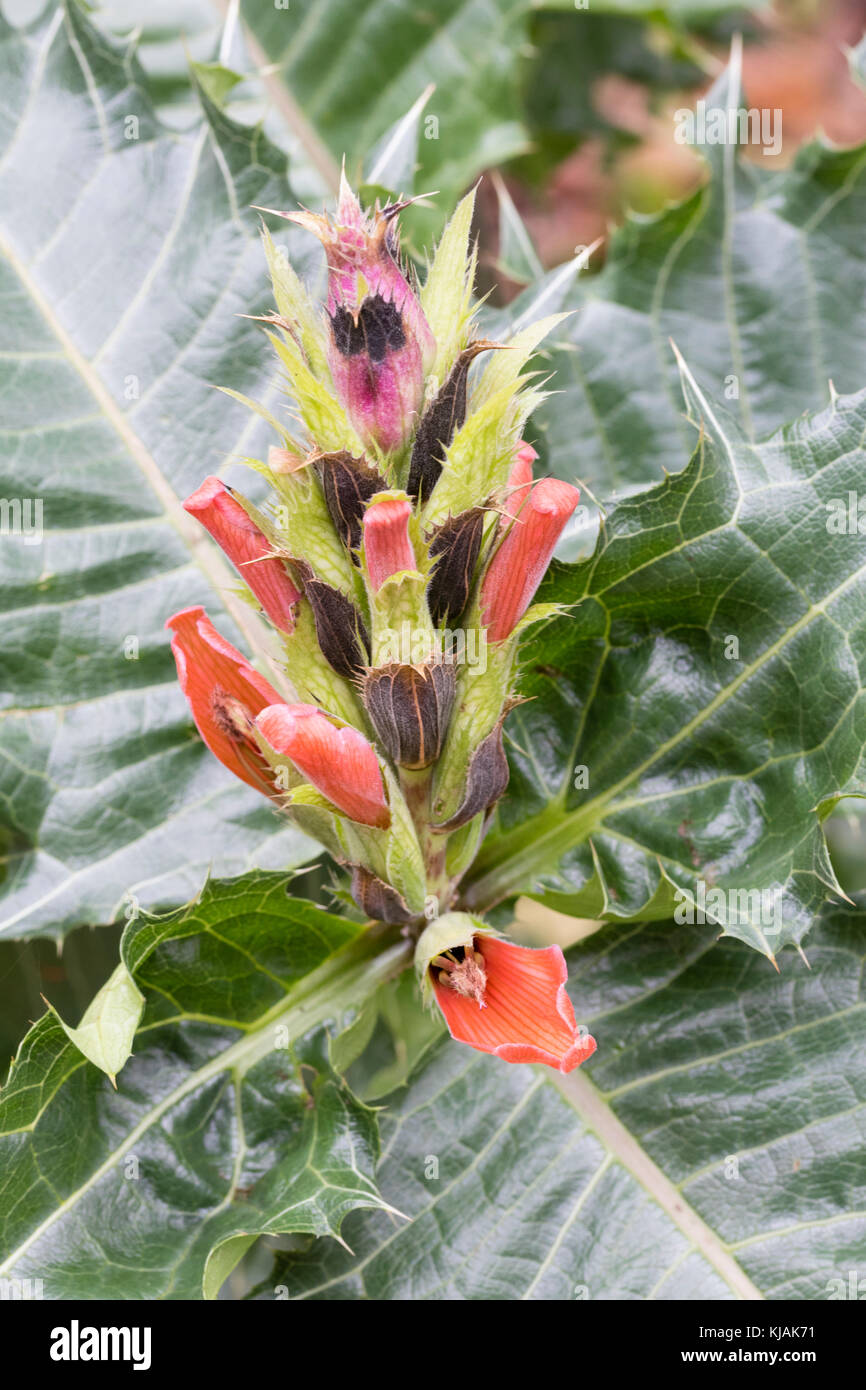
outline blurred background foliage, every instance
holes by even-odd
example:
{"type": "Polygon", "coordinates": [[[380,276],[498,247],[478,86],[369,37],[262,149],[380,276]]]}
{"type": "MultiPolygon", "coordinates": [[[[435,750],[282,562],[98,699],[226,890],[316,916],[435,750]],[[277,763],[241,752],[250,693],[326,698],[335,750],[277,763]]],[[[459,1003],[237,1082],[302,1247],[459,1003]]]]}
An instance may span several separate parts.
{"type": "MultiPolygon", "coordinates": [[[[263,120],[270,137],[296,157],[291,176],[302,198],[327,195],[327,169],[310,167],[309,146],[298,157],[304,134],[313,134],[333,168],[345,153],[350,176],[358,178],[373,149],[429,85],[436,84],[424,112],[442,124],[436,135],[422,126],[417,141],[417,187],[440,190],[424,232],[432,232],[459,194],[480,174],[499,168],[543,267],[557,265],[632,210],[649,214],[687,195],[703,178],[702,166],[689,147],[675,143],[673,112],[692,105],[724,66],[732,33],[745,36],[744,82],[750,105],[782,110],[785,140],[779,156],[751,155],[762,164],[787,164],[817,129],[838,145],[854,144],[866,137],[866,95],[849,77],[846,52],[866,30],[866,0],[778,0],[746,6],[722,0],[439,0],[429,7],[405,0],[240,0],[238,23],[224,0],[106,0],[93,13],[113,35],[138,34],[139,52],[167,122],[183,127],[199,118],[190,88],[188,59],[224,66],[246,76],[233,87],[226,102],[230,114],[243,121],[263,120]]],[[[495,267],[500,253],[500,211],[495,182],[487,177],[481,186],[481,240],[488,266],[495,267]]]]}
{"type": "MultiPolygon", "coordinates": [[[[693,150],[674,141],[675,111],[693,105],[724,65],[732,33],[744,34],[744,85],[750,105],[783,111],[783,150],[770,161],[757,149],[750,156],[762,163],[789,164],[801,144],[820,130],[832,142],[847,146],[866,139],[866,95],[850,78],[848,52],[866,31],[866,0],[782,0],[745,7],[720,0],[675,0],[669,4],[611,0],[442,0],[424,7],[413,0],[241,0],[240,6],[207,0],[107,0],[92,13],[113,37],[134,36],[164,122],[182,129],[200,119],[190,82],[190,66],[235,119],[251,124],[260,121],[291,160],[293,184],[301,199],[314,205],[329,195],[344,152],[350,176],[360,180],[407,111],[426,92],[426,103],[408,133],[407,164],[415,189],[439,190],[434,205],[417,210],[409,231],[416,249],[429,245],[457,196],[483,173],[478,209],[482,288],[503,304],[543,269],[558,265],[632,212],[651,214],[689,194],[706,175],[693,150]]],[[[0,1055],[8,1059],[29,1022],[41,1015],[46,993],[64,1018],[77,1018],[115,965],[121,926],[73,931],[60,954],[52,941],[0,943],[0,1055]]],[[[866,840],[860,804],[849,799],[826,823],[839,880],[850,894],[866,888],[866,840]]],[[[14,0],[17,19],[41,10],[40,0],[14,0]]],[[[328,887],[305,876],[300,888],[315,893],[328,887]]]]}

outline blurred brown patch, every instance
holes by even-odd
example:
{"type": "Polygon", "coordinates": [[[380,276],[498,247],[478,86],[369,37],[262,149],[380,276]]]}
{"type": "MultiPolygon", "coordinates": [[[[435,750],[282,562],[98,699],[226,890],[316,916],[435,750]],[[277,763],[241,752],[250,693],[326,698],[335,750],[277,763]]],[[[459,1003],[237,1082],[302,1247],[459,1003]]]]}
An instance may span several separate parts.
{"type": "MultiPolygon", "coordinates": [[[[613,127],[637,141],[614,154],[602,136],[589,138],[555,169],[543,189],[532,189],[510,177],[507,186],[544,266],[553,266],[575,254],[575,248],[593,241],[630,210],[651,213],[688,195],[704,177],[699,156],[674,140],[674,111],[693,105],[712,83],[670,94],[653,108],[647,88],[615,73],[598,78],[591,93],[594,107],[613,127]]],[[[782,148],[778,156],[764,156],[759,146],[744,146],[745,156],[767,166],[789,164],[800,146],[820,131],[835,144],[846,146],[866,142],[866,94],[851,78],[844,48],[855,45],[866,31],[866,0],[789,0],[778,4],[747,43],[744,54],[744,87],[749,106],[781,111],[782,148]]],[[[498,206],[492,183],[485,179],[480,189],[479,216],[482,246],[497,246],[498,206]]],[[[709,67],[721,70],[727,60],[727,46],[701,44],[709,67]]],[[[521,287],[499,279],[499,298],[509,299],[521,287]]],[[[495,252],[487,258],[489,283],[494,283],[495,252]]]]}

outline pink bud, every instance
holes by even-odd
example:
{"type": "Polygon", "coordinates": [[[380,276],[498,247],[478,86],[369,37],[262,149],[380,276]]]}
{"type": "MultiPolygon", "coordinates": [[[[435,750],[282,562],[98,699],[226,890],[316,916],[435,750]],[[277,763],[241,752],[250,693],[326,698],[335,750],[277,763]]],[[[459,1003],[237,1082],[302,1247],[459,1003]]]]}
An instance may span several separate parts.
{"type": "Polygon", "coordinates": [[[258,749],[252,731],[253,718],[263,709],[279,699],[277,692],[213,626],[200,605],[175,613],[164,625],[173,631],[172,650],[176,661],[180,686],[189,704],[197,727],[204,741],[217,758],[247,784],[269,796],[277,796],[271,771],[258,749]]]}
{"type": "Polygon", "coordinates": [[[335,219],[307,212],[281,214],[318,235],[325,249],[329,272],[327,310],[330,321],[329,363],[336,391],[364,445],[390,452],[401,448],[412,432],[423,397],[425,376],[435,356],[435,341],[418,298],[401,268],[396,220],[399,204],[366,215],[343,177],[335,219]]]}
{"type": "Polygon", "coordinates": [[[374,591],[378,590],[391,575],[404,571],[416,571],[417,564],[408,529],[411,507],[409,500],[396,498],[384,498],[369,504],[363,516],[364,556],[366,570],[374,591]]]}
{"type": "Polygon", "coordinates": [[[349,726],[337,728],[328,717],[313,705],[276,703],[261,711],[256,720],[257,727],[276,753],[287,756],[303,776],[340,810],[353,820],[362,824],[385,828],[391,823],[377,756],[372,746],[360,732],[349,726]]]}
{"type": "Polygon", "coordinates": [[[508,523],[508,529],[485,574],[481,590],[481,609],[489,640],[500,641],[508,637],[527,609],[546,570],[560,535],[580,499],[578,489],[563,481],[547,477],[532,486],[516,517],[508,523]]]}
{"type": "Polygon", "coordinates": [[[268,539],[247,513],[234,493],[215,477],[208,477],[194,494],[185,501],[184,508],[204,526],[235,566],[274,625],[286,634],[294,630],[293,606],[301,598],[301,594],[292,581],[283,560],[274,554],[268,539]]]}

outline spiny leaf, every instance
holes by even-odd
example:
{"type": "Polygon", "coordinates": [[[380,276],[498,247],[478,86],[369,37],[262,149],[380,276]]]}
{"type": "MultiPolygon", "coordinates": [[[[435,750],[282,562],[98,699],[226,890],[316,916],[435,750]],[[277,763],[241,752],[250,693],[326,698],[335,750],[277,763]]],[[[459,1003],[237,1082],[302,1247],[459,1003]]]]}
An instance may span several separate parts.
{"type": "MultiPolygon", "coordinates": [[[[5,861],[0,932],[23,936],[119,916],[128,890],[142,904],[174,904],[196,890],[210,866],[233,873],[258,863],[289,866],[315,854],[315,847],[222,769],[196,737],[179,690],[163,624],[179,608],[206,602],[225,635],[248,652],[267,629],[233,594],[236,578],[178,504],[207,474],[273,440],[269,429],[211,386],[216,383],[269,403],[281,414],[260,330],[239,315],[264,306],[268,296],[256,216],[249,203],[290,204],[284,157],[256,132],[238,127],[203,95],[200,121],[182,134],[160,126],[135,57],[94,30],[78,4],[70,3],[20,29],[0,26],[0,70],[9,119],[0,124],[0,288],[5,302],[1,341],[8,384],[2,394],[0,495],[40,504],[43,538],[11,536],[0,547],[5,678],[0,739],[0,847],[5,861]]],[[[305,246],[291,256],[306,269],[305,246]]]]}
{"type": "MultiPolygon", "coordinates": [[[[602,500],[661,478],[665,470],[680,468],[692,449],[692,436],[682,413],[677,373],[667,340],[674,338],[707,396],[724,401],[748,439],[757,440],[807,409],[818,410],[826,403],[830,379],[841,394],[858,391],[866,380],[866,347],[861,308],[866,292],[866,267],[860,250],[866,209],[866,145],[842,150],[819,138],[801,147],[786,170],[774,173],[743,157],[735,144],[699,146],[707,165],[707,181],[693,196],[655,216],[632,216],[611,237],[602,273],[577,279],[564,307],[579,310],[554,337],[549,365],[557,390],[533,422],[532,439],[543,452],[542,465],[558,476],[589,484],[602,500]]],[[[736,47],[731,65],[705,97],[707,111],[746,108],[736,47]]],[[[532,286],[504,312],[484,318],[484,334],[502,337],[538,291],[532,286]]]]}
{"type": "Polygon", "coordinates": [[[574,1008],[600,1043],[596,1057],[565,1079],[441,1047],[388,1103],[383,1118],[384,1154],[377,1176],[383,1194],[413,1219],[399,1227],[375,1213],[353,1213],[343,1228],[352,1253],[327,1242],[282,1255],[255,1296],[272,1300],[276,1285],[291,1299],[620,1301],[625,1300],[846,1299],[866,1271],[866,1186],[862,1161],[866,1024],[862,963],[866,945],[866,907],[826,910],[810,936],[809,971],[793,950],[783,956],[780,975],[741,942],[717,942],[712,926],[610,926],[568,952],[574,1008]]]}
{"type": "Polygon", "coordinates": [[[91,1023],[105,1012],[105,991],[77,1030],[66,1029],[51,1011],[25,1037],[0,1099],[0,1272],[14,1278],[38,1274],[47,1298],[118,1296],[115,1264],[123,1263],[123,1297],[197,1298],[215,1292],[253,1237],[294,1231],[338,1237],[345,1213],[357,1205],[385,1207],[372,1178],[379,1144],[374,1113],[356,1099],[330,1065],[322,1024],[338,1027],[407,958],[408,948],[367,934],[361,926],[288,895],[285,875],[255,874],[228,883],[210,882],[195,902],[164,917],[140,914],[124,932],[121,967],[106,990],[140,991],[145,1006],[130,1056],[112,1087],[104,1072],[124,1059],[93,1048],[91,1023]]]}
{"type": "Polygon", "coordinates": [[[860,763],[866,725],[864,628],[860,617],[866,591],[866,538],[856,529],[833,535],[829,522],[833,502],[857,489],[863,471],[866,394],[834,400],[820,415],[804,418],[757,445],[701,391],[684,365],[684,394],[699,444],[686,470],[612,508],[591,559],[554,570],[538,596],[573,607],[539,632],[526,649],[523,693],[531,697],[505,724],[513,773],[508,796],[470,874],[467,902],[477,908],[515,892],[531,892],[579,916],[631,919],[671,915],[677,889],[685,904],[716,890],[712,916],[721,928],[770,955],[788,941],[799,941],[835,883],[816,807],[841,789],[863,790],[860,763]]]}

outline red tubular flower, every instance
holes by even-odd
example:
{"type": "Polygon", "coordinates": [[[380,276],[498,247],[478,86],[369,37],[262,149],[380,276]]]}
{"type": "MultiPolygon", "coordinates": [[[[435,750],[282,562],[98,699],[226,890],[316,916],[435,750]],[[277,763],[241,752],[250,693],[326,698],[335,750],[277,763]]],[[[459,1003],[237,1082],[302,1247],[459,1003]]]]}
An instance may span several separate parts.
{"type": "Polygon", "coordinates": [[[561,950],[556,944],[542,949],[527,948],[479,932],[471,947],[456,953],[463,958],[435,957],[431,970],[435,996],[453,1038],[512,1063],[544,1063],[566,1074],[595,1053],[597,1043],[590,1035],[579,1031],[566,989],[567,967],[561,950]]]}
{"type": "Polygon", "coordinates": [[[580,495],[578,489],[563,481],[547,477],[532,486],[487,569],[481,588],[481,609],[489,640],[500,641],[509,636],[527,609],[546,570],[561,532],[577,505],[580,495]]]}
{"type": "Polygon", "coordinates": [[[348,726],[339,729],[314,705],[274,703],[259,713],[255,724],[274,751],[289,758],[302,775],[353,821],[385,829],[390,823],[390,814],[385,797],[381,773],[374,749],[360,732],[348,726]]]}
{"type": "Polygon", "coordinates": [[[512,466],[508,480],[508,492],[503,508],[508,516],[515,517],[519,514],[529,495],[533,479],[533,462],[538,456],[537,451],[525,441],[521,441],[515,452],[512,466]]]}
{"type": "Polygon", "coordinates": [[[273,774],[260,753],[251,732],[254,716],[280,698],[268,681],[252,668],[242,655],[216,631],[200,605],[175,613],[164,625],[174,633],[171,645],[176,662],[180,686],[189,704],[198,730],[211,752],[244,782],[268,796],[277,797],[281,794],[273,786],[273,774]]]}
{"type": "Polygon", "coordinates": [[[272,554],[272,547],[264,534],[247,513],[234,494],[217,477],[208,477],[194,494],[184,502],[184,508],[206,528],[238,570],[267,615],[277,628],[289,634],[294,630],[294,605],[302,595],[292,581],[283,560],[272,554]]]}
{"type": "Polygon", "coordinates": [[[408,526],[412,508],[409,500],[385,497],[380,501],[373,501],[367,508],[363,516],[364,554],[367,573],[375,591],[392,575],[404,571],[413,571],[418,567],[409,535],[408,526]]]}
{"type": "Polygon", "coordinates": [[[511,473],[509,477],[509,487],[516,487],[531,484],[533,475],[533,463],[539,456],[534,447],[524,440],[521,440],[516,448],[511,473]]]}
{"type": "Polygon", "coordinates": [[[366,215],[343,177],[335,220],[307,212],[280,214],[316,233],[325,248],[329,272],[327,310],[330,321],[329,363],[337,393],[363,443],[389,452],[402,447],[410,434],[423,397],[425,372],[430,368],[435,352],[435,341],[419,301],[400,267],[396,217],[400,204],[366,215]]]}

